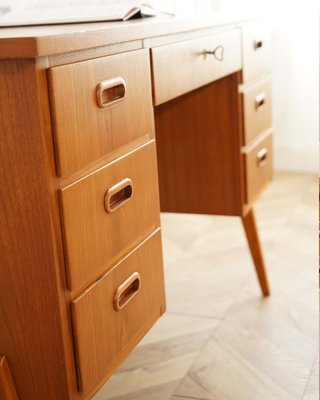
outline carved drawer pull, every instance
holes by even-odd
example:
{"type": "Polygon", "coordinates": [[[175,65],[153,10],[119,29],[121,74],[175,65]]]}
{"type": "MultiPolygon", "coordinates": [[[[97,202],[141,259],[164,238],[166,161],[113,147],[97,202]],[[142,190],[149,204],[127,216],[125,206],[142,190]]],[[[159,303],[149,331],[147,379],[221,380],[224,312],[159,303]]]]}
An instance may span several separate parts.
{"type": "Polygon", "coordinates": [[[255,40],[254,43],[254,50],[257,50],[262,48],[263,46],[263,41],[261,40],[255,40]]]}
{"type": "Polygon", "coordinates": [[[108,213],[112,213],[117,210],[121,207],[132,198],[133,192],[133,184],[130,178],[126,178],[109,188],[106,193],[104,201],[105,205],[105,209],[108,213]]]}
{"type": "Polygon", "coordinates": [[[255,97],[255,107],[257,110],[261,108],[264,104],[265,106],[266,98],[266,94],[262,92],[263,93],[261,93],[255,97]]]}
{"type": "Polygon", "coordinates": [[[141,278],[139,273],[138,272],[134,272],[127,280],[120,285],[116,291],[114,298],[114,307],[116,311],[119,311],[123,309],[133,298],[139,291],[141,286],[141,278]]]}
{"type": "Polygon", "coordinates": [[[267,148],[262,148],[257,154],[257,162],[258,166],[263,166],[265,163],[266,162],[268,153],[267,148]]]}
{"type": "Polygon", "coordinates": [[[97,93],[96,91],[98,107],[103,108],[110,106],[119,102],[123,100],[125,96],[126,89],[126,85],[124,79],[120,77],[115,78],[103,81],[97,86],[97,93]]]}

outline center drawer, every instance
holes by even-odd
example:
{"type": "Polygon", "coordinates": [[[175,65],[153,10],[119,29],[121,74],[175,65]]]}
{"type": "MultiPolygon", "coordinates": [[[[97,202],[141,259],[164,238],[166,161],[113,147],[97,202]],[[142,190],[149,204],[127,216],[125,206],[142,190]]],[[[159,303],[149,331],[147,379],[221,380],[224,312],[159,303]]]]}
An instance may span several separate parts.
{"type": "Polygon", "coordinates": [[[160,226],[160,219],[158,183],[155,144],[153,140],[147,144],[107,165],[96,172],[77,182],[61,190],[61,198],[68,281],[70,290],[79,289],[89,284],[106,271],[117,261],[155,229],[160,226]]]}
{"type": "Polygon", "coordinates": [[[217,33],[199,38],[186,41],[158,47],[152,49],[153,85],[154,83],[154,104],[158,105],[214,81],[226,76],[237,71],[241,70],[241,55],[240,32],[237,28],[229,31],[217,33]]]}
{"type": "Polygon", "coordinates": [[[83,294],[72,302],[72,313],[79,374],[81,389],[86,393],[101,384],[110,376],[119,364],[147,332],[156,321],[165,311],[165,300],[160,229],[158,230],[83,294]]]}
{"type": "Polygon", "coordinates": [[[154,136],[154,128],[152,104],[150,67],[148,50],[144,49],[56,67],[49,69],[50,98],[52,113],[58,172],[60,176],[67,175],[93,162],[107,154],[145,135],[154,136]]]}

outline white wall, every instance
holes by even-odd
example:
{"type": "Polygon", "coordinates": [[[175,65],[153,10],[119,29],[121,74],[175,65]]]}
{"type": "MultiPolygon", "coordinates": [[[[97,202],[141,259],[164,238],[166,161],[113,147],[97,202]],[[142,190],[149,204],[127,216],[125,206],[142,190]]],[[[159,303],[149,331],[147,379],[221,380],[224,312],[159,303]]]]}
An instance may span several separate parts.
{"type": "Polygon", "coordinates": [[[318,163],[319,107],[319,2],[315,0],[265,0],[220,0],[222,10],[227,11],[246,8],[251,11],[255,9],[259,12],[269,15],[273,30],[273,113],[275,161],[275,168],[279,170],[292,170],[318,173],[319,169],[318,163]]]}
{"type": "Polygon", "coordinates": [[[319,168],[318,160],[319,106],[319,15],[311,11],[302,15],[298,11],[288,19],[275,18],[273,34],[274,41],[273,78],[273,93],[275,137],[275,166],[279,169],[291,169],[301,171],[318,172],[319,168]]]}
{"type": "MultiPolygon", "coordinates": [[[[247,10],[251,13],[255,10],[261,14],[265,13],[269,15],[273,28],[273,123],[275,131],[274,139],[275,157],[275,169],[313,172],[318,173],[318,143],[319,121],[319,6],[317,0],[186,0],[149,0],[149,2],[161,8],[169,7],[178,13],[191,13],[216,11],[220,7],[221,11],[234,13],[238,11],[242,13],[247,10]]],[[[27,5],[86,4],[115,2],[112,0],[0,0],[0,5],[27,5]]],[[[131,0],[116,0],[120,2],[127,2],[131,0]]]]}

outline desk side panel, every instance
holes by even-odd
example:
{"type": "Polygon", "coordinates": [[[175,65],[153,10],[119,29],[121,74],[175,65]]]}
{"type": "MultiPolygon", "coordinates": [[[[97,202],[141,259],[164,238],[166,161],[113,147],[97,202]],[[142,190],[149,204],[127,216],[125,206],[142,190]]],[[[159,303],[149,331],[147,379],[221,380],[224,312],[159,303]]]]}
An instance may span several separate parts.
{"type": "Polygon", "coordinates": [[[47,144],[44,135],[44,122],[42,117],[46,104],[41,103],[39,73],[35,60],[2,60],[0,66],[0,232],[0,351],[8,360],[19,399],[24,400],[53,400],[69,398],[64,338],[58,287],[60,286],[54,235],[56,221],[53,213],[51,195],[54,191],[50,177],[50,164],[46,149],[47,144]]]}

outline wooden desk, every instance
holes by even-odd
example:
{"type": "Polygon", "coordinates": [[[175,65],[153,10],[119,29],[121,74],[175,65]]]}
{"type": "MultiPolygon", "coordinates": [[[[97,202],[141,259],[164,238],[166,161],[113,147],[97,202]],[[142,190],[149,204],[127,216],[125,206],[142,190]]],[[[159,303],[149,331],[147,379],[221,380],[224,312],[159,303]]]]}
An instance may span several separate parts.
{"type": "Polygon", "coordinates": [[[0,367],[1,400],[78,400],[89,399],[116,369],[165,310],[165,301],[161,243],[159,193],[162,211],[241,216],[263,293],[268,296],[269,292],[252,206],[256,198],[272,177],[269,46],[268,31],[262,20],[240,20],[217,16],[204,19],[154,19],[124,23],[109,23],[0,29],[0,161],[1,204],[0,227],[0,351],[2,355],[0,367]]]}

